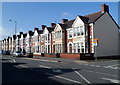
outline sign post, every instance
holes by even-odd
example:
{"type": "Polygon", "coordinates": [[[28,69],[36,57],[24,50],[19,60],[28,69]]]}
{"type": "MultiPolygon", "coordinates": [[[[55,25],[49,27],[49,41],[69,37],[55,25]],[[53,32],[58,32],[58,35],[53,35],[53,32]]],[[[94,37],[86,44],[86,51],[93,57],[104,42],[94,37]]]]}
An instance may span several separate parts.
{"type": "MultiPolygon", "coordinates": [[[[95,47],[98,46],[98,38],[94,38],[93,40],[93,44],[95,47]]],[[[97,55],[95,58],[96,62],[97,60],[97,55]]]]}

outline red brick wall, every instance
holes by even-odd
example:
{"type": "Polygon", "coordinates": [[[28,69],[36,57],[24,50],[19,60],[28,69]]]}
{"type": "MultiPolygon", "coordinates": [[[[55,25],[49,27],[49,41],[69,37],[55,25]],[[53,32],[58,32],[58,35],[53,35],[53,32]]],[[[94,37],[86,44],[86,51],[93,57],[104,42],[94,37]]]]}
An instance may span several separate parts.
{"type": "Polygon", "coordinates": [[[79,54],[81,53],[61,53],[60,56],[60,58],[69,59],[78,59],[82,60],[83,58],[83,60],[88,59],[94,59],[93,54],[92,53],[88,54],[83,54],[85,53],[81,54],[83,53],[79,54]]]}
{"type": "MultiPolygon", "coordinates": [[[[92,53],[92,38],[90,38],[90,53],[92,53]]],[[[92,24],[90,27],[90,36],[94,36],[92,34],[92,24]]]]}
{"type": "Polygon", "coordinates": [[[67,47],[69,42],[73,42],[73,39],[68,39],[68,31],[66,31],[66,51],[68,54],[68,47],[67,47]]]}
{"type": "Polygon", "coordinates": [[[53,47],[52,49],[53,41],[53,34],[51,32],[51,53],[53,53],[53,47]]]}
{"type": "Polygon", "coordinates": [[[75,54],[71,53],[61,53],[60,56],[61,58],[68,59],[80,59],[80,53],[73,53],[75,54]]]}

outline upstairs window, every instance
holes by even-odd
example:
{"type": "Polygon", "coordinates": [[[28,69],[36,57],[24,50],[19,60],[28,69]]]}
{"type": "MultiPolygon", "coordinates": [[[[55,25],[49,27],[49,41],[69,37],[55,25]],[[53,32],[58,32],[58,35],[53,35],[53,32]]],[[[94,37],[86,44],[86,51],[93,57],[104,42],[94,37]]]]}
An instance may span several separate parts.
{"type": "Polygon", "coordinates": [[[76,36],[84,35],[84,27],[82,26],[77,26],[79,27],[74,27],[73,30],[73,34],[74,38],[76,36]]]}
{"type": "Polygon", "coordinates": [[[73,36],[75,37],[77,34],[77,30],[75,26],[73,29],[73,36]]]}
{"type": "Polygon", "coordinates": [[[77,36],[80,36],[80,29],[81,28],[77,27],[77,36]]]}
{"type": "Polygon", "coordinates": [[[80,26],[80,31],[81,35],[84,35],[84,30],[83,26],[80,26]]]}
{"type": "Polygon", "coordinates": [[[45,39],[47,42],[47,34],[45,34],[45,39]]]}
{"type": "Polygon", "coordinates": [[[50,39],[50,34],[48,34],[48,42],[50,39]]]}
{"type": "Polygon", "coordinates": [[[62,36],[62,32],[61,34],[62,31],[60,29],[60,39],[62,36]]]}
{"type": "Polygon", "coordinates": [[[38,38],[38,43],[40,39],[39,40],[39,35],[38,38]]]}
{"type": "Polygon", "coordinates": [[[72,30],[71,28],[68,32],[69,38],[72,38],[72,30]]]}
{"type": "Polygon", "coordinates": [[[85,43],[81,42],[81,53],[84,53],[84,44],[85,43]]]}
{"type": "Polygon", "coordinates": [[[40,40],[44,41],[44,35],[42,35],[42,39],[40,40]]]}

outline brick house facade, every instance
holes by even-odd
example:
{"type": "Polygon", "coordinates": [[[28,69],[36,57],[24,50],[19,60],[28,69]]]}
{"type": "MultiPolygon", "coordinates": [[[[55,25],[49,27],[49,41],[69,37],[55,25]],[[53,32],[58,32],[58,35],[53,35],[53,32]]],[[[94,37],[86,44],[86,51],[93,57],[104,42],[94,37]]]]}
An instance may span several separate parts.
{"type": "MultiPolygon", "coordinates": [[[[24,36],[25,41],[25,45],[21,45],[23,46],[21,48],[25,47],[26,52],[39,53],[60,53],[60,56],[65,58],[65,54],[68,59],[70,55],[71,57],[69,58],[79,58],[83,56],[85,57],[89,54],[93,56],[93,57],[110,56],[114,56],[118,55],[118,45],[119,45],[118,41],[120,37],[119,36],[119,27],[116,23],[112,17],[109,12],[109,8],[107,5],[103,4],[101,7],[101,10],[98,12],[87,15],[81,16],[77,15],[75,19],[71,20],[66,19],[62,19],[62,22],[57,24],[53,23],[52,22],[50,27],[45,26],[47,25],[42,25],[42,29],[40,31],[38,28],[34,28],[34,32],[31,31],[27,32],[26,36],[24,36]],[[112,33],[112,37],[110,37],[111,35],[112,33]]],[[[8,50],[8,41],[9,40],[5,39],[3,41],[3,48],[4,50],[8,50]]],[[[17,42],[18,39],[19,41],[19,35],[17,35],[17,38],[13,37],[12,38],[12,48],[15,47],[13,43],[17,42]]],[[[21,35],[20,37],[24,35],[22,34],[23,35],[20,34],[21,35]]],[[[20,47],[19,45],[16,47],[20,47]]],[[[22,42],[21,44],[23,44],[22,42]]]]}

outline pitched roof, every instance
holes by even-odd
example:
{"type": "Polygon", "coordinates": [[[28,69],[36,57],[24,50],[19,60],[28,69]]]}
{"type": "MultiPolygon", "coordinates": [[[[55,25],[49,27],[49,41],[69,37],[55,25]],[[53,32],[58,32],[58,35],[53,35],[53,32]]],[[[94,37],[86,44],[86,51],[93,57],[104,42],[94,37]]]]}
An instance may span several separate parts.
{"type": "Polygon", "coordinates": [[[54,30],[56,26],[56,25],[51,26],[53,27],[47,27],[47,30],[50,32],[54,31],[54,30]]]}
{"type": "Polygon", "coordinates": [[[63,29],[65,29],[67,25],[66,24],[58,23],[61,27],[63,29]]]}
{"type": "Polygon", "coordinates": [[[43,32],[43,30],[38,30],[38,34],[42,34],[43,32]]]}
{"type": "MultiPolygon", "coordinates": [[[[103,14],[100,10],[99,12],[94,13],[82,16],[77,15],[81,18],[79,19],[82,19],[85,24],[94,22],[104,14],[104,12],[103,14]]],[[[66,26],[67,24],[66,28],[71,28],[73,23],[74,23],[75,19],[65,22],[66,26]]]]}
{"type": "Polygon", "coordinates": [[[64,23],[67,25],[66,28],[71,28],[73,23],[75,20],[76,19],[71,20],[64,23]]]}
{"type": "Polygon", "coordinates": [[[88,15],[82,16],[88,18],[88,20],[89,18],[88,23],[94,22],[104,14],[104,12],[103,14],[101,11],[94,13],[88,15]]]}
{"type": "Polygon", "coordinates": [[[23,35],[24,39],[27,35],[27,33],[23,34],[23,35]]]}
{"type": "Polygon", "coordinates": [[[88,23],[89,19],[89,18],[82,16],[80,16],[78,15],[81,20],[86,24],[88,23]]]}
{"type": "Polygon", "coordinates": [[[13,35],[13,39],[15,40],[16,39],[16,35],[13,35]]]}

